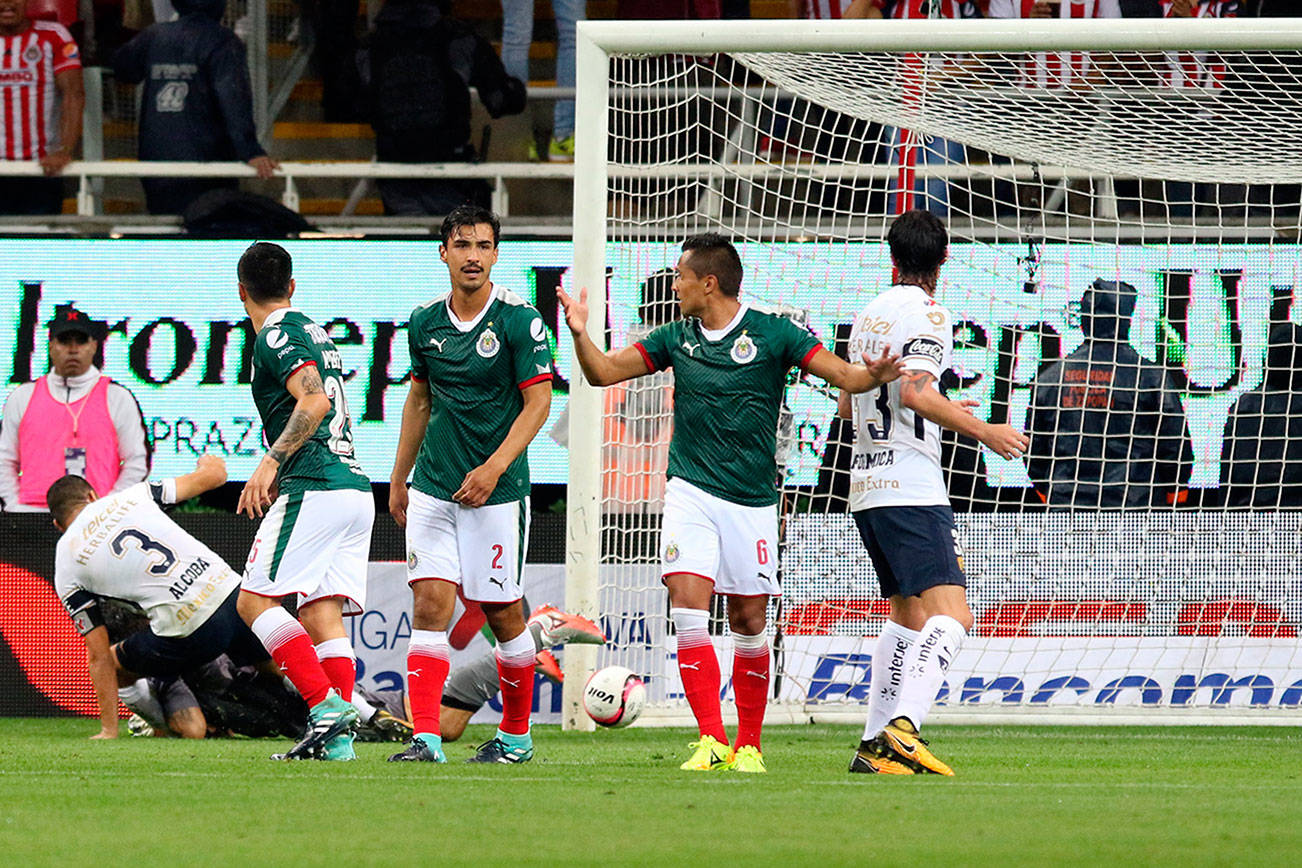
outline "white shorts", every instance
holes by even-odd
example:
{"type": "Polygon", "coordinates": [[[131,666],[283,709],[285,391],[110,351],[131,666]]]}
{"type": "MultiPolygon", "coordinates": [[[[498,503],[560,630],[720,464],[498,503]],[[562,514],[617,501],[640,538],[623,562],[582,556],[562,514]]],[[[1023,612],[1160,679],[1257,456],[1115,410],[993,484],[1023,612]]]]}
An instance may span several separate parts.
{"type": "Polygon", "coordinates": [[[750,507],[721,499],[679,478],[667,482],[661,537],[662,575],[687,572],[713,581],[715,593],[744,596],[781,595],[777,578],[777,506],[750,507]]]}
{"type": "Polygon", "coordinates": [[[279,598],[296,594],[300,606],[323,598],[344,597],[344,615],[361,614],[365,605],[371,533],[375,512],[372,494],[358,490],[341,489],[312,491],[278,497],[263,517],[247,561],[242,589],[260,596],[279,598]]]}
{"type": "Polygon", "coordinates": [[[460,585],[465,598],[476,602],[507,603],[516,601],[522,598],[520,578],[529,525],[529,499],[473,508],[433,497],[411,488],[409,492],[406,533],[408,583],[431,579],[443,580],[460,585]]]}

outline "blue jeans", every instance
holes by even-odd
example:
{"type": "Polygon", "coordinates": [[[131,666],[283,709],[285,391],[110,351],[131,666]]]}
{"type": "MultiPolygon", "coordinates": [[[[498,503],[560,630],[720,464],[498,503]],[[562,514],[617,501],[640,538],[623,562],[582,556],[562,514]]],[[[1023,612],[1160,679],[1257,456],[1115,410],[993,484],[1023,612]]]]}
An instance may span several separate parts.
{"type": "MultiPolygon", "coordinates": [[[[949,164],[963,164],[966,155],[963,144],[936,137],[920,137],[916,144],[915,165],[943,166],[949,164]]],[[[925,194],[924,201],[915,203],[915,207],[923,208],[943,218],[948,215],[948,182],[943,178],[928,178],[924,181],[916,180],[914,186],[914,194],[925,194]]],[[[890,142],[889,161],[892,165],[898,165],[900,158],[899,148],[900,137],[898,128],[885,128],[882,137],[890,142]]],[[[892,192],[888,199],[888,213],[897,213],[896,192],[898,188],[898,180],[892,177],[888,189],[892,192]]]]}
{"type": "MultiPolygon", "coordinates": [[[[508,74],[528,84],[529,78],[529,51],[532,40],[534,0],[501,0],[503,13],[502,60],[508,74]]],[[[576,80],[575,64],[576,52],[576,22],[585,18],[585,0],[551,0],[558,33],[556,67],[557,87],[574,87],[576,80]]],[[[553,118],[553,138],[560,139],[568,137],[574,132],[574,100],[559,100],[554,103],[553,118]]]]}

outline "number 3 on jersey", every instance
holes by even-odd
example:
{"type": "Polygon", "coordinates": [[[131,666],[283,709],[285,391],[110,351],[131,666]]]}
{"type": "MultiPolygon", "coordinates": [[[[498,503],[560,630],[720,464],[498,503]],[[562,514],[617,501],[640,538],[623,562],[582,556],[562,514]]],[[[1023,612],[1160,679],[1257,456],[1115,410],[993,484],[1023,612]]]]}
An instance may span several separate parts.
{"type": "Polygon", "coordinates": [[[353,457],[353,438],[346,396],[341,379],[333,374],[325,378],[323,383],[325,394],[332,404],[333,415],[328,427],[329,434],[328,445],[333,454],[353,457]]]}

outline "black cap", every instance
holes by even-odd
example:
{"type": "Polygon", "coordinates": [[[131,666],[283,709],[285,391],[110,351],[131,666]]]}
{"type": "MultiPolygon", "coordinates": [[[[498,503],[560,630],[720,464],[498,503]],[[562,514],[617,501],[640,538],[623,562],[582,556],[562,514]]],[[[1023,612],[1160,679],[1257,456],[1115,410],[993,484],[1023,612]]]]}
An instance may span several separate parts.
{"type": "Polygon", "coordinates": [[[102,332],[102,324],[92,319],[86,314],[76,309],[72,303],[56,306],[55,314],[49,323],[49,335],[52,339],[69,332],[80,332],[93,339],[100,340],[102,332]]]}

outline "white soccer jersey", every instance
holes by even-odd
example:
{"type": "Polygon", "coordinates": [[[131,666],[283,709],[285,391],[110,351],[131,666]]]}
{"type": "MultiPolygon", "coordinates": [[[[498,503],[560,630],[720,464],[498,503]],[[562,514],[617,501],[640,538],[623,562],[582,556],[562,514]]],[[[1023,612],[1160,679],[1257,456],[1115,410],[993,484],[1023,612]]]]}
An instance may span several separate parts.
{"type": "MultiPolygon", "coordinates": [[[[885,506],[949,505],[941,466],[940,428],[901,404],[901,378],[871,391],[852,396],[854,439],[851,468],[850,507],[852,511],[885,506]]],[[[896,285],[874,299],[856,319],[849,340],[850,359],[859,360],[864,352],[874,359],[886,351],[900,355],[907,370],[928,372],[938,379],[951,366],[952,324],[950,313],[918,286],[896,285]]]]}
{"type": "Polygon", "coordinates": [[[148,615],[152,631],[159,636],[187,636],[195,630],[239,587],[240,579],[220,557],[173,522],[157,505],[175,499],[174,488],[162,483],[141,483],[89,503],[70,525],[57,544],[55,563],[55,590],[71,612],[79,606],[69,600],[80,591],[138,603],[148,615]],[[166,487],[173,493],[170,498],[163,493],[166,487]]]}

